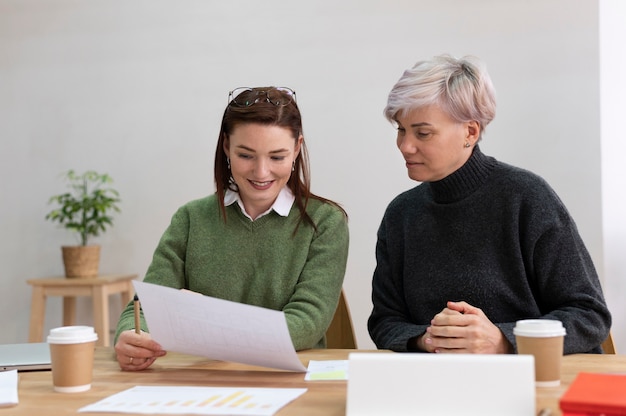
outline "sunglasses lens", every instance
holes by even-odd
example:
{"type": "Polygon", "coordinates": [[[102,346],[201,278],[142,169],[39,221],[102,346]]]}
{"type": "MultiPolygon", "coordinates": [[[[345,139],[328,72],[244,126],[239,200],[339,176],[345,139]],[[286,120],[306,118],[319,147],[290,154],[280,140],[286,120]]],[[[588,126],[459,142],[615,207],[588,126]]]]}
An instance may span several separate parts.
{"type": "Polygon", "coordinates": [[[236,88],[229,93],[229,103],[233,103],[240,106],[249,106],[255,103],[257,98],[257,95],[253,93],[253,90],[249,88],[236,88]]]}
{"type": "Polygon", "coordinates": [[[291,89],[279,87],[280,88],[275,88],[267,91],[267,97],[270,102],[274,104],[279,106],[283,106],[287,105],[293,101],[295,101],[295,93],[291,89]]]}

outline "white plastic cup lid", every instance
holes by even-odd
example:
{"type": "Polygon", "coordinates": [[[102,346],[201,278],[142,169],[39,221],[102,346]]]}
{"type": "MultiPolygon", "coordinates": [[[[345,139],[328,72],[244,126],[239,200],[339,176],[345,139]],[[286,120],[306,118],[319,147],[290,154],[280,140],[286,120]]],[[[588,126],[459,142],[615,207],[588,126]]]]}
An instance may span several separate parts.
{"type": "Polygon", "coordinates": [[[516,325],[513,330],[514,335],[530,337],[545,337],[562,336],[566,335],[566,331],[562,324],[562,322],[557,320],[537,319],[529,319],[527,320],[521,320],[516,322],[516,325]]]}
{"type": "Polygon", "coordinates": [[[83,343],[95,341],[98,339],[97,333],[95,333],[94,328],[89,326],[65,326],[51,329],[46,341],[51,344],[68,344],[83,343]]]}

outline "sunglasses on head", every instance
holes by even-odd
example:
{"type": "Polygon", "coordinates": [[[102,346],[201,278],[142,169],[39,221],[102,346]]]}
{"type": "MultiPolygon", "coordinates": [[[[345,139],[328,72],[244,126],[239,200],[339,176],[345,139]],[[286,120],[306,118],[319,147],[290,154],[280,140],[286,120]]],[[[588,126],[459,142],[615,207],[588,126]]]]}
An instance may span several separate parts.
{"type": "Polygon", "coordinates": [[[228,105],[233,105],[243,107],[248,107],[260,102],[267,102],[279,106],[286,106],[292,102],[296,102],[296,95],[295,91],[286,87],[252,88],[248,87],[239,87],[229,92],[228,101],[228,105]]]}

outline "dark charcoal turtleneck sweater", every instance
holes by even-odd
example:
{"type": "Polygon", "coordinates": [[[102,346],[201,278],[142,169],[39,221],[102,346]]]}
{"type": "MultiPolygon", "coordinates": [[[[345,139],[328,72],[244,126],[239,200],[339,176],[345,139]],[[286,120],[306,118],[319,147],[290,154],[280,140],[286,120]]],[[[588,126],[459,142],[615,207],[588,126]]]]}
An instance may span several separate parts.
{"type": "Polygon", "coordinates": [[[556,319],[562,321],[566,331],[564,353],[601,352],[600,345],[607,336],[611,321],[595,268],[573,221],[562,201],[544,180],[531,172],[505,164],[485,155],[476,147],[470,159],[459,170],[437,182],[424,183],[399,195],[389,204],[379,229],[376,252],[377,264],[373,278],[373,310],[368,322],[369,333],[378,348],[406,352],[408,340],[425,332],[432,318],[444,308],[447,301],[464,301],[481,309],[515,347],[512,329],[516,320],[532,318],[556,319]]]}

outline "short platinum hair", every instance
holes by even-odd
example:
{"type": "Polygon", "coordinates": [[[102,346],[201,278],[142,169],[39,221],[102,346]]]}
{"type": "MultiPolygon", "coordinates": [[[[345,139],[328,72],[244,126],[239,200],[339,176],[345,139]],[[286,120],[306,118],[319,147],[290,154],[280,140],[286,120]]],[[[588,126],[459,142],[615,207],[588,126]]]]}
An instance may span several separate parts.
{"type": "Polygon", "coordinates": [[[468,56],[458,59],[446,54],[437,56],[431,59],[417,62],[412,68],[405,71],[389,93],[387,105],[384,110],[384,115],[390,122],[395,123],[398,116],[419,108],[436,104],[452,118],[459,122],[477,121],[480,125],[482,138],[482,133],[495,116],[496,103],[495,96],[495,90],[485,65],[476,57],[468,56]]]}

